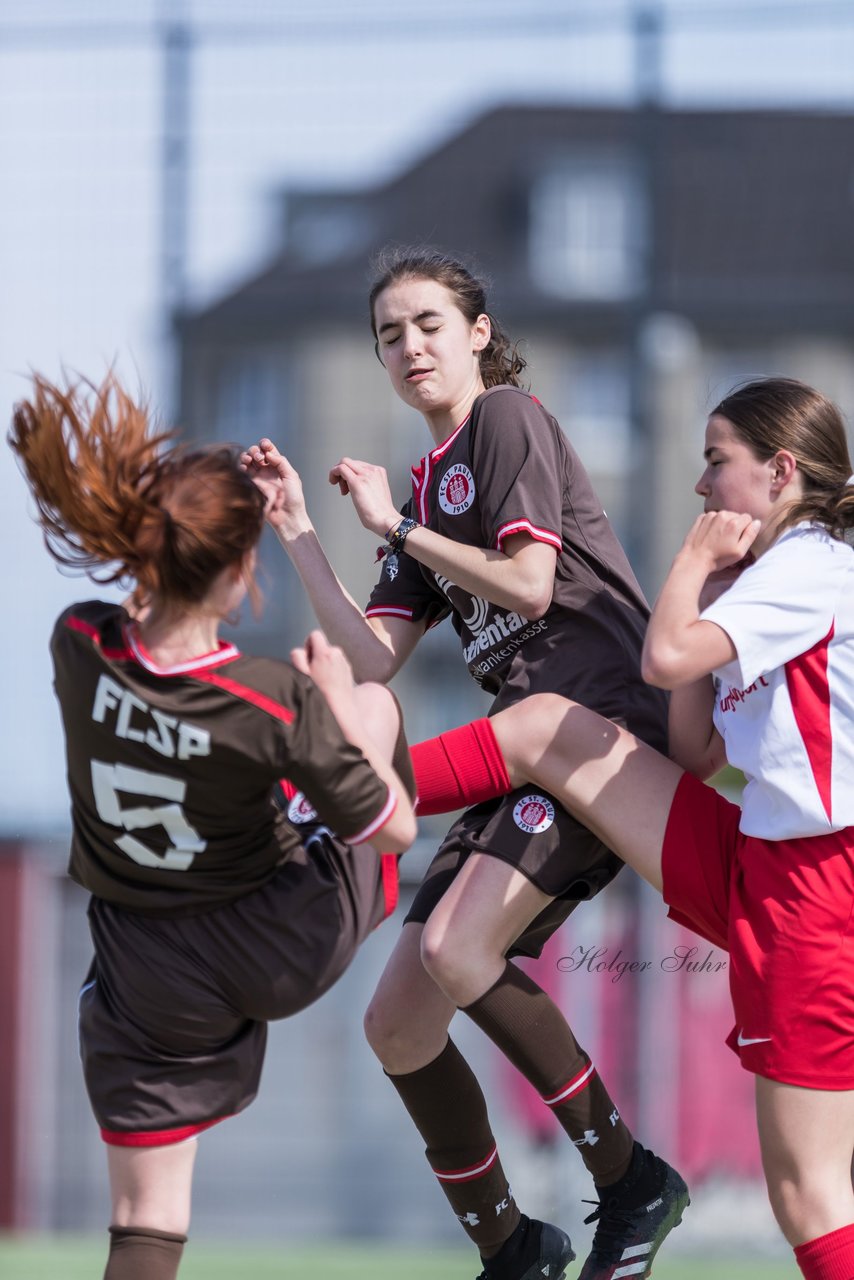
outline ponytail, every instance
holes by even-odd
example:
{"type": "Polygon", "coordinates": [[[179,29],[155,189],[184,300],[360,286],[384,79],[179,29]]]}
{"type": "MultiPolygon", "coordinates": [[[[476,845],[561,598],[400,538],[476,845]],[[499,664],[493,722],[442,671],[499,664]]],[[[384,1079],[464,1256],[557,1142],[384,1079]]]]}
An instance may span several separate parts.
{"type": "Polygon", "coordinates": [[[36,374],[31,397],[16,406],[8,439],[19,459],[37,507],[47,549],[58,563],[83,571],[99,583],[132,582],[137,603],[154,595],[186,603],[202,601],[218,572],[246,557],[257,543],[263,526],[264,497],[237,464],[237,449],[227,446],[193,449],[171,446],[175,432],[152,430],[147,406],[134,402],[112,373],[99,386],[81,379],[62,389],[36,374]]]}

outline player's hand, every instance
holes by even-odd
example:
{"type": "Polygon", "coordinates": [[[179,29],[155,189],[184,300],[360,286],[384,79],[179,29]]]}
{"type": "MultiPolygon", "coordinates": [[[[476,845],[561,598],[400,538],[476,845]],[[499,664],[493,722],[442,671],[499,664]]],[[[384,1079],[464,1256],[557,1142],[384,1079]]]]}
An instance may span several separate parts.
{"type": "Polygon", "coordinates": [[[320,630],[314,630],[308,636],[303,646],[292,650],[290,660],[297,669],[311,678],[324,694],[333,710],[344,710],[350,707],[355,684],[351,666],[342,649],[331,644],[320,630]]]}
{"type": "Polygon", "coordinates": [[[330,484],[337,484],[342,495],[350,495],[362,526],[383,538],[389,529],[401,518],[392,498],[386,471],[383,467],[345,457],[329,473],[330,484]]]}
{"type": "Polygon", "coordinates": [[[700,613],[728,590],[750,564],[755,563],[755,557],[752,550],[748,550],[742,559],[727,568],[715,571],[709,574],[700,593],[698,606],[700,613]]]}
{"type": "Polygon", "coordinates": [[[706,513],[698,517],[688,534],[683,545],[682,554],[702,560],[709,575],[734,567],[747,555],[761,528],[761,521],[751,518],[748,514],[718,511],[706,513]]]}
{"type": "Polygon", "coordinates": [[[287,459],[267,437],[240,454],[239,465],[250,477],[264,495],[266,501],[265,518],[276,531],[296,533],[303,531],[309,524],[300,476],[287,459]]]}

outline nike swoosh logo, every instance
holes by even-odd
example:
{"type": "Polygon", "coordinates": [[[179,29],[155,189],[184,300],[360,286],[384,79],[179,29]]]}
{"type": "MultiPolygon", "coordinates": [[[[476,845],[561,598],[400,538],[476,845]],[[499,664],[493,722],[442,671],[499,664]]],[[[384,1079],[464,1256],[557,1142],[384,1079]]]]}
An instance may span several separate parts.
{"type": "Polygon", "coordinates": [[[740,1031],[737,1040],[737,1044],[739,1047],[743,1047],[760,1043],[771,1042],[771,1037],[757,1038],[745,1038],[740,1031]]]}

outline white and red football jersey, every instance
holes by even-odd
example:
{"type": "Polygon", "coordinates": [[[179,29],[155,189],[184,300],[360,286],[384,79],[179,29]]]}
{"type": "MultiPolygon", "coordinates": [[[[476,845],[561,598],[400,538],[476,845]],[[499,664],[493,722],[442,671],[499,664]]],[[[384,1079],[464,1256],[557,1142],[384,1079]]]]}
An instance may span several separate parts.
{"type": "Polygon", "coordinates": [[[747,835],[776,840],[803,837],[854,826],[854,549],[817,526],[804,522],[786,531],[724,594],[701,614],[702,619],[718,624],[732,639],[738,658],[714,672],[717,688],[714,723],[724,739],[728,761],[747,777],[740,828],[747,835]]]}

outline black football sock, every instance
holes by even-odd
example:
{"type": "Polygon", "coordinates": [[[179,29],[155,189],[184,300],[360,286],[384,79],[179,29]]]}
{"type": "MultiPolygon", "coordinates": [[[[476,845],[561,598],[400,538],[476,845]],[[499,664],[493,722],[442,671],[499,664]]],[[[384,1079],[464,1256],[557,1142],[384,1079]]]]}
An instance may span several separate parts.
{"type": "Polygon", "coordinates": [[[516,1228],[520,1216],[501,1165],[490,1126],[485,1101],[477,1079],[453,1042],[449,1040],[441,1054],[425,1067],[409,1073],[388,1076],[425,1142],[428,1162],[459,1221],[485,1259],[496,1253],[516,1228]]]}
{"type": "Polygon", "coordinates": [[[572,1141],[596,1183],[606,1184],[620,1179],[629,1167],[634,1140],[589,1058],[579,1046],[562,1013],[544,991],[518,967],[508,962],[500,979],[485,995],[462,1010],[483,1030],[509,1060],[538,1091],[572,1141]]]}
{"type": "Polygon", "coordinates": [[[176,1280],[178,1269],[187,1237],[147,1228],[110,1226],[110,1250],[103,1280],[176,1280]]]}

